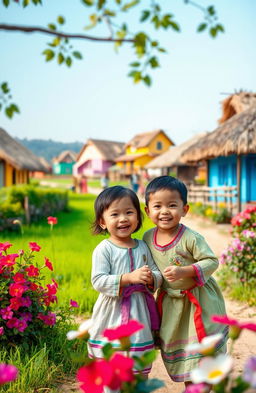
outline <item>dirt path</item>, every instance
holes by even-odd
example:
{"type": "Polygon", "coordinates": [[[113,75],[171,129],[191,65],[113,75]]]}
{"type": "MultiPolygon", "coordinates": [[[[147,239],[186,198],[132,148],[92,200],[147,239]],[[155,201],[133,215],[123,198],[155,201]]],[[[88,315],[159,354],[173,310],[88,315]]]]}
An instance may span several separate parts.
{"type": "MultiPolygon", "coordinates": [[[[184,224],[192,228],[202,234],[216,254],[219,257],[222,251],[228,244],[231,239],[230,233],[229,232],[230,226],[225,224],[219,225],[213,224],[212,222],[196,217],[188,216],[183,221],[184,224]]],[[[236,345],[233,353],[235,364],[235,373],[241,372],[246,359],[250,356],[256,354],[256,344],[255,333],[247,330],[243,331],[239,340],[236,345]]],[[[159,393],[175,393],[182,392],[183,388],[183,383],[175,383],[171,381],[166,372],[161,359],[161,356],[159,355],[153,366],[150,376],[152,378],[157,378],[163,380],[166,386],[156,391],[159,393]]],[[[243,304],[226,299],[227,314],[230,316],[242,321],[251,318],[256,319],[256,307],[249,307],[243,304]]],[[[77,391],[75,385],[76,384],[67,384],[62,387],[61,392],[71,393],[77,391]]]]}

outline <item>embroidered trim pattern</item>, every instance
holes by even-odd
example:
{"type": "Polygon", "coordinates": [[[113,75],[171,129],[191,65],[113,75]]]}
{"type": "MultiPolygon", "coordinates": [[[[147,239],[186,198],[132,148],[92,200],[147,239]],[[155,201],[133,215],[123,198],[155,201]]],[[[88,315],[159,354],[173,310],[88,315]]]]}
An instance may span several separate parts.
{"type": "Polygon", "coordinates": [[[162,246],[158,245],[156,240],[157,236],[157,228],[154,229],[153,236],[153,242],[154,248],[160,251],[165,251],[176,246],[177,242],[178,243],[186,229],[186,226],[182,224],[180,224],[180,228],[177,234],[173,240],[169,243],[166,245],[162,246]]]}

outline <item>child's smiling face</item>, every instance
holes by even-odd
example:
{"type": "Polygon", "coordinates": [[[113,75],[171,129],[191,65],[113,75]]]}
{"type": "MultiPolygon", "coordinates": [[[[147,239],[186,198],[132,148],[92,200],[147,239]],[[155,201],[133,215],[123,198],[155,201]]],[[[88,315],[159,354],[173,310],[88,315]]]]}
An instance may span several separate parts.
{"type": "Polygon", "coordinates": [[[164,231],[168,231],[176,229],[179,224],[181,217],[184,217],[187,213],[189,206],[184,204],[181,198],[180,193],[176,190],[162,189],[150,194],[148,205],[144,208],[147,214],[152,221],[160,230],[164,231]]]}
{"type": "Polygon", "coordinates": [[[110,239],[115,240],[120,242],[124,242],[130,239],[132,233],[136,230],[138,223],[138,217],[136,208],[134,206],[130,197],[123,197],[112,202],[108,209],[105,210],[103,214],[103,218],[101,219],[100,224],[103,229],[107,229],[110,235],[110,239]]]}

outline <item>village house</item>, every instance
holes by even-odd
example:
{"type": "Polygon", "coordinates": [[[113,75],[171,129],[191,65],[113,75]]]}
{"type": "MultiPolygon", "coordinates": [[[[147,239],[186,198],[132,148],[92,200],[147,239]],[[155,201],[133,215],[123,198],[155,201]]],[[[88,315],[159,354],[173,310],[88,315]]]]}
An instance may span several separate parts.
{"type": "Polygon", "coordinates": [[[117,165],[120,169],[121,173],[126,176],[135,173],[139,172],[144,169],[147,164],[156,157],[161,154],[168,150],[171,145],[174,145],[173,141],[169,138],[163,130],[155,130],[155,131],[137,134],[125,145],[125,154],[118,156],[115,160],[117,165]]]}
{"type": "Polygon", "coordinates": [[[73,169],[73,165],[75,164],[77,155],[75,152],[67,150],[60,153],[58,157],[53,158],[52,163],[53,161],[52,170],[53,174],[58,175],[72,175],[73,169]]]}
{"type": "Polygon", "coordinates": [[[171,146],[167,151],[160,155],[155,158],[144,166],[149,172],[149,176],[151,171],[155,176],[164,175],[172,175],[178,178],[187,184],[194,183],[196,179],[202,183],[206,180],[206,169],[204,163],[197,163],[187,164],[182,157],[182,153],[190,146],[198,141],[206,133],[195,135],[195,136],[181,144],[176,146],[171,146]]]}
{"type": "Polygon", "coordinates": [[[73,176],[78,177],[84,175],[88,177],[99,177],[108,172],[110,167],[115,163],[115,158],[123,152],[124,144],[123,142],[110,141],[106,140],[92,139],[88,139],[78,155],[76,162],[73,169],[73,176]]]}
{"type": "Polygon", "coordinates": [[[9,135],[4,129],[0,128],[0,187],[7,187],[18,184],[25,184],[29,182],[29,176],[30,172],[38,171],[45,172],[46,170],[45,166],[41,163],[37,156],[36,156],[28,149],[22,145],[9,135]]]}
{"type": "Polygon", "coordinates": [[[188,148],[183,154],[183,159],[189,163],[197,162],[203,160],[207,160],[207,183],[210,188],[219,187],[229,187],[236,189],[236,198],[237,210],[240,212],[244,205],[251,203],[256,203],[256,101],[256,93],[241,92],[231,95],[222,102],[223,113],[219,122],[220,126],[215,130],[207,134],[196,143],[188,148]]]}

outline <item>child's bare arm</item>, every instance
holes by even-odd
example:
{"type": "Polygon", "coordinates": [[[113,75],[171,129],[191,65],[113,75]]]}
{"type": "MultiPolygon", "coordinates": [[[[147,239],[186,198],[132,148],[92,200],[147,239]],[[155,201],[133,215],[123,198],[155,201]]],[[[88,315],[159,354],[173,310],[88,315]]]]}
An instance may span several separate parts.
{"type": "Polygon", "coordinates": [[[135,270],[132,272],[123,274],[121,278],[120,285],[122,287],[131,284],[145,284],[143,285],[152,284],[153,282],[153,277],[151,272],[148,266],[146,265],[145,265],[140,268],[135,270]]]}

